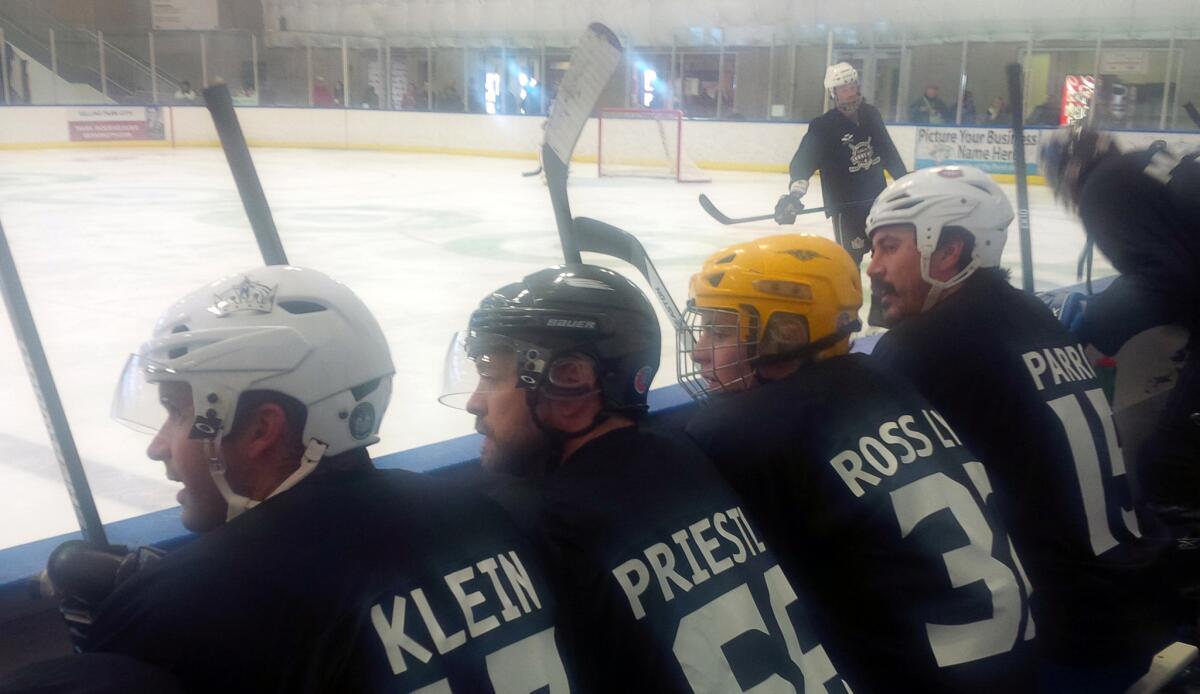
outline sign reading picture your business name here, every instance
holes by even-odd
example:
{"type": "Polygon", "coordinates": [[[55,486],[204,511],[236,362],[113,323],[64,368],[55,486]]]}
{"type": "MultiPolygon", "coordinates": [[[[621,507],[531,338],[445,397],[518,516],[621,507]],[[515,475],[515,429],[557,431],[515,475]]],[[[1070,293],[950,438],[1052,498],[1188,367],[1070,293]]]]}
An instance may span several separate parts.
{"type": "MultiPolygon", "coordinates": [[[[954,127],[917,127],[915,141],[915,163],[917,168],[954,164],[973,166],[992,174],[1014,174],[1012,139],[1012,130],[1005,128],[954,127]]],[[[1037,174],[1037,150],[1042,130],[1031,130],[1024,133],[1024,141],[1027,175],[1037,174]]]]}

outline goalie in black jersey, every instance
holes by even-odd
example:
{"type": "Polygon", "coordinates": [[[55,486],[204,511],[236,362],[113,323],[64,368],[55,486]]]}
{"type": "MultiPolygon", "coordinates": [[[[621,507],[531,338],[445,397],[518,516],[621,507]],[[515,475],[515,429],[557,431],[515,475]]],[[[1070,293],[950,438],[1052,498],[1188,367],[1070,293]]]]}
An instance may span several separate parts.
{"type": "Polygon", "coordinates": [[[780,198],[776,206],[776,222],[790,225],[804,206],[801,200],[808,190],[810,177],[819,169],[826,216],[832,218],[836,239],[857,263],[861,262],[869,247],[865,234],[865,221],[871,203],[886,186],[885,167],[894,179],[905,175],[906,168],[884,124],[879,110],[863,100],[857,71],[848,63],[840,63],[827,67],[824,84],[836,106],[811,122],[789,166],[789,192],[780,198]]]}
{"type": "Polygon", "coordinates": [[[1075,127],[1054,132],[1042,145],[1039,159],[1049,185],[1068,207],[1078,212],[1088,236],[1122,274],[1101,294],[1090,299],[1080,325],[1080,338],[1113,356],[1128,338],[1155,325],[1182,324],[1190,333],[1183,367],[1154,434],[1140,453],[1139,483],[1146,501],[1181,535],[1200,530],[1200,164],[1195,153],[1181,157],[1162,147],[1122,153],[1108,135],[1091,129],[1075,127]]]}
{"type": "Polygon", "coordinates": [[[912,380],[942,413],[967,446],[981,456],[996,489],[997,504],[1034,585],[1033,607],[1049,685],[1060,691],[1121,691],[1147,669],[1152,654],[1170,642],[1170,621],[1160,566],[1162,546],[1135,510],[1109,404],[1081,347],[1039,299],[1011,286],[999,261],[1014,213],[1006,195],[986,173],[971,167],[945,166],[919,170],[893,183],[876,201],[867,223],[874,250],[867,272],[892,329],[880,339],[873,353],[887,368],[912,380]]]}
{"type": "Polygon", "coordinates": [[[465,406],[485,437],[481,463],[493,471],[537,479],[534,509],[513,508],[515,515],[532,519],[532,530],[544,540],[558,575],[585,681],[597,692],[737,692],[757,687],[774,691],[839,692],[848,691],[805,617],[807,606],[785,576],[757,520],[686,437],[642,430],[637,422],[647,412],[647,393],[660,360],[660,333],[655,313],[644,295],[627,279],[606,269],[585,265],[567,265],[536,272],[487,296],[470,318],[469,330],[456,336],[447,366],[446,404],[465,406]]]}
{"type": "Polygon", "coordinates": [[[811,599],[818,630],[850,679],[866,691],[1027,692],[1032,681],[1029,641],[1036,632],[1027,610],[1028,588],[1005,531],[992,510],[988,474],[943,417],[908,384],[878,367],[868,356],[848,354],[850,333],[857,328],[862,296],[858,267],[839,245],[816,236],[781,235],[735,245],[712,254],[691,281],[687,315],[691,332],[680,335],[680,381],[696,399],[707,403],[686,427],[763,522],[763,531],[811,599]]]}
{"type": "MultiPolygon", "coordinates": [[[[254,268],[209,284],[172,305],[157,323],[152,337],[128,362],[113,405],[114,416],[155,434],[147,455],[165,466],[169,479],[181,481],[182,523],[200,536],[132,575],[88,610],[71,611],[88,651],[129,656],[171,672],[189,692],[383,692],[412,691],[501,692],[571,689],[556,642],[554,598],[533,552],[496,504],[425,475],[375,469],[365,447],[375,442],[391,395],[393,364],[383,331],[363,302],[341,283],[310,269],[277,266],[254,268]]],[[[58,575],[79,575],[60,565],[58,575]]]]}

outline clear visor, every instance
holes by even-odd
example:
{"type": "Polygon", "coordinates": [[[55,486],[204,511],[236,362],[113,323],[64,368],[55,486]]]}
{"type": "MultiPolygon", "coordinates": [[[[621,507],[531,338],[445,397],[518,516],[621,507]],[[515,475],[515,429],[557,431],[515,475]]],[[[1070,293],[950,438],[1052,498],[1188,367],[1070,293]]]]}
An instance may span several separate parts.
{"type": "Polygon", "coordinates": [[[679,382],[694,399],[701,401],[720,391],[745,389],[753,372],[750,360],[756,352],[755,330],[748,330],[739,311],[731,309],[701,308],[690,307],[684,313],[685,328],[677,331],[677,373],[679,382]]]}
{"type": "Polygon", "coordinates": [[[569,353],[552,356],[546,348],[501,336],[460,331],[453,336],[444,362],[442,387],[439,403],[464,410],[473,394],[518,389],[539,389],[543,396],[551,398],[579,397],[597,392],[595,363],[585,355],[569,353]]]}
{"type": "Polygon", "coordinates": [[[453,335],[444,360],[441,394],[438,399],[442,404],[458,409],[466,409],[468,401],[475,392],[488,392],[516,387],[518,356],[523,350],[518,342],[497,336],[474,334],[469,331],[459,331],[453,335]]]}
{"type": "MultiPolygon", "coordinates": [[[[131,354],[127,360],[117,385],[110,411],[112,418],[139,432],[154,434],[160,429],[168,414],[163,404],[160,384],[167,382],[179,382],[180,387],[186,387],[186,383],[178,379],[175,371],[138,354],[131,354]]],[[[187,395],[190,399],[190,387],[187,395]]]]}

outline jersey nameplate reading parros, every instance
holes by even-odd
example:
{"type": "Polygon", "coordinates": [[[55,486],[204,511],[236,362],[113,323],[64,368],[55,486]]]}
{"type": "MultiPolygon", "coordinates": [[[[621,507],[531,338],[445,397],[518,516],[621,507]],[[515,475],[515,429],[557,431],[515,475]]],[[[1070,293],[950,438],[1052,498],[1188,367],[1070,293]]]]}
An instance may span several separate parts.
{"type": "Polygon", "coordinates": [[[950,449],[962,445],[961,440],[937,410],[923,410],[920,414],[931,430],[933,439],[918,429],[917,418],[911,415],[904,415],[885,422],[878,427],[877,436],[867,435],[859,437],[857,450],[851,449],[844,450],[830,459],[829,463],[857,498],[864,495],[863,483],[876,487],[882,480],[881,475],[888,477],[894,476],[901,466],[909,464],[920,458],[930,457],[935,451],[933,437],[945,448],[950,449]],[[868,467],[879,474],[868,471],[868,467]]]}
{"type": "Polygon", "coordinates": [[[1088,363],[1081,345],[1067,345],[1026,352],[1021,356],[1038,390],[1044,390],[1048,384],[1044,380],[1048,375],[1054,386],[1066,382],[1080,382],[1095,378],[1096,375],[1088,363]]]}

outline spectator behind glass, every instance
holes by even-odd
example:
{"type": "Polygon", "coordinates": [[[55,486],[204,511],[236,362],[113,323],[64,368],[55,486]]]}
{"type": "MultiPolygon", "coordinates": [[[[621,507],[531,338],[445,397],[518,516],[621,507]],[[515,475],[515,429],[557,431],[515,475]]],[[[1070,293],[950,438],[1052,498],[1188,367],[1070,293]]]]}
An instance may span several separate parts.
{"type": "Polygon", "coordinates": [[[374,87],[375,86],[368,86],[363,97],[362,107],[368,109],[378,109],[380,104],[378,95],[374,87]]]}
{"type": "Polygon", "coordinates": [[[930,84],[926,87],[924,95],[912,103],[909,116],[912,123],[925,124],[943,124],[947,122],[947,105],[938,97],[939,89],[937,85],[930,84]]]}
{"type": "Polygon", "coordinates": [[[1011,111],[1001,96],[995,96],[985,113],[980,116],[980,120],[981,124],[992,125],[1009,125],[1011,122],[1011,111]]]}
{"type": "Polygon", "coordinates": [[[189,102],[194,102],[196,99],[196,95],[191,86],[189,81],[184,80],[180,84],[174,95],[174,99],[189,102]]]}
{"type": "Polygon", "coordinates": [[[326,107],[334,105],[334,98],[324,77],[318,77],[313,84],[312,89],[312,102],[313,106],[322,107],[326,107]]]}

